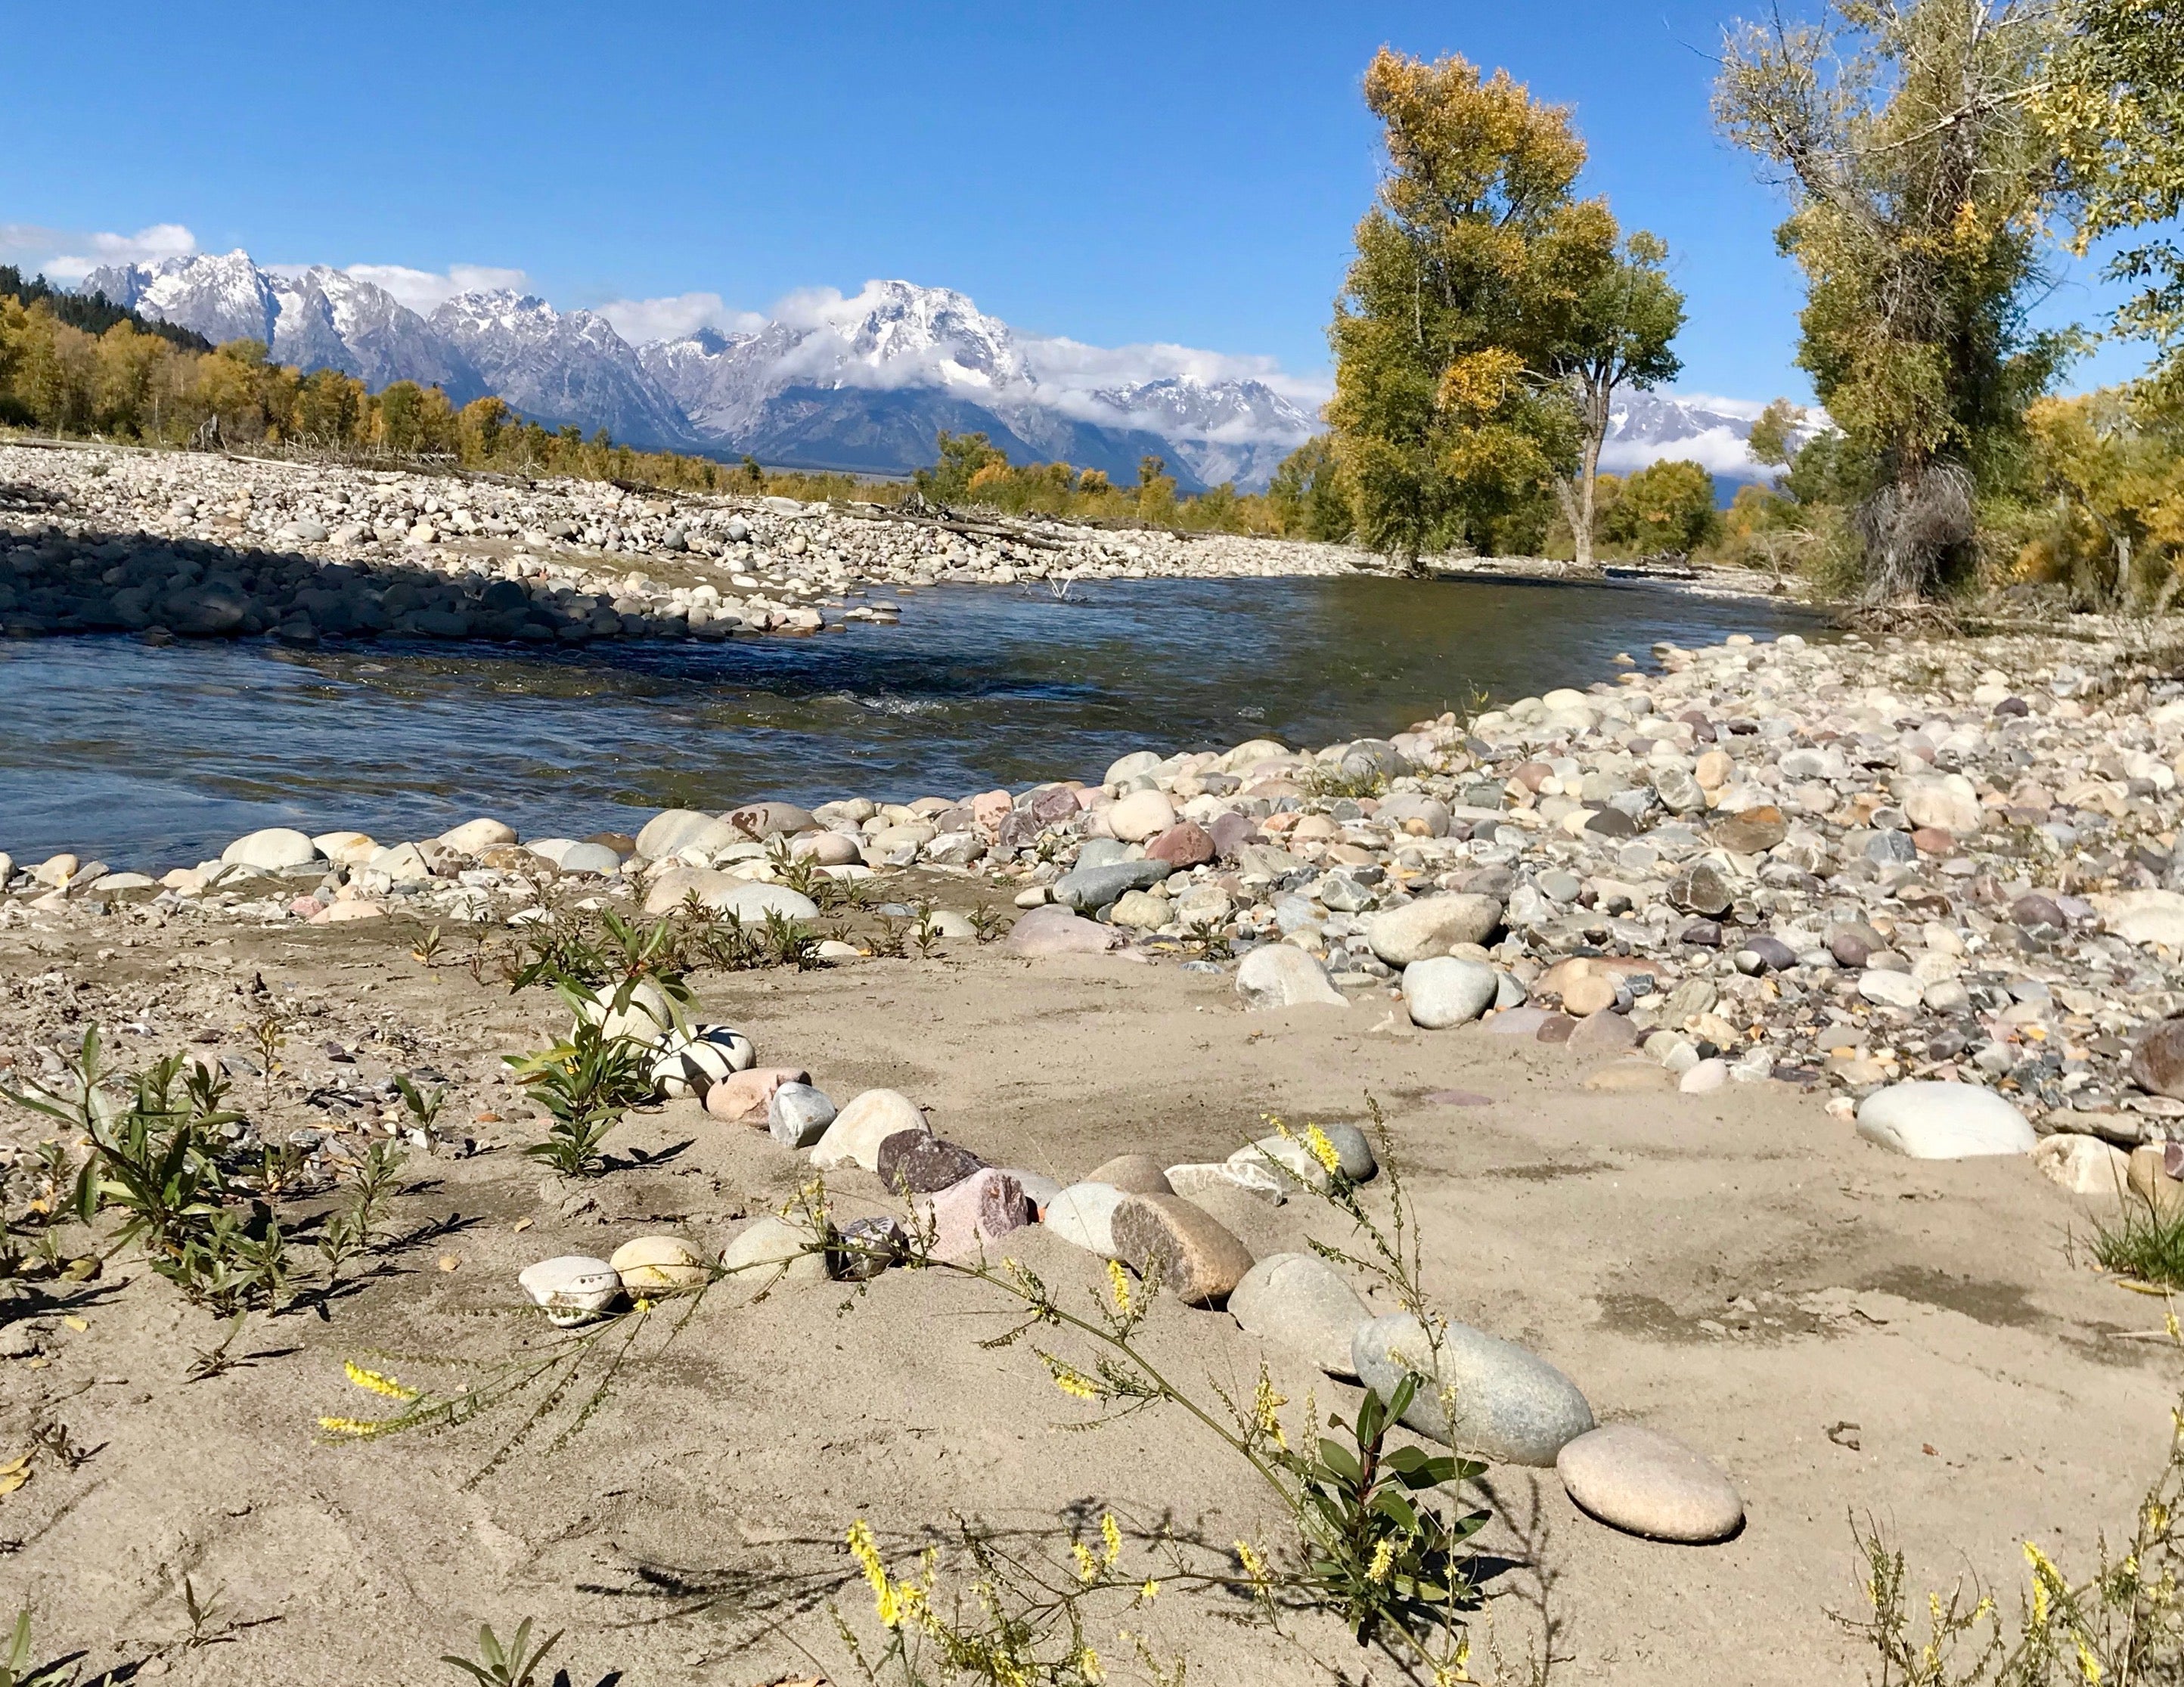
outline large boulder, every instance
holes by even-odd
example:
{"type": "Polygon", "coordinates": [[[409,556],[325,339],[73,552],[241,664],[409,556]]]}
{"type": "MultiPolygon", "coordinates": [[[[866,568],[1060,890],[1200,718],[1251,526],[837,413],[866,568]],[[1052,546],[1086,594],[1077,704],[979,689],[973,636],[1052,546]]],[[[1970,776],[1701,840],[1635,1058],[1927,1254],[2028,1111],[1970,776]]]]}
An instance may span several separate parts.
{"type": "Polygon", "coordinates": [[[1446,955],[1460,944],[1483,943],[1502,921],[1502,905],[1492,896],[1467,893],[1451,893],[1425,897],[1373,916],[1367,924],[1366,938],[1375,956],[1390,966],[1407,966],[1417,961],[1446,955]]]}

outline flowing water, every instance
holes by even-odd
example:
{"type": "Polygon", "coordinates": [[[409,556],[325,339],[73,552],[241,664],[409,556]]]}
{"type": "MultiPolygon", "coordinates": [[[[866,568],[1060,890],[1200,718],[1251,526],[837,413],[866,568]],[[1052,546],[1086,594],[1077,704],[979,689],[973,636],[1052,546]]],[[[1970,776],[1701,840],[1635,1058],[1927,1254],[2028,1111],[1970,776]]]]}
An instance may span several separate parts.
{"type": "Polygon", "coordinates": [[[426,837],[481,813],[503,818],[526,837],[635,829],[654,810],[673,805],[714,810],[764,796],[808,802],[853,794],[896,801],[1061,777],[1096,778],[1112,759],[1134,749],[1221,748],[1256,735],[1310,746],[1390,732],[1482,694],[1499,699],[1607,677],[1618,651],[1646,662],[1650,644],[1814,628],[1792,610],[1638,587],[1351,578],[1093,583],[1058,599],[1043,590],[954,587],[905,596],[903,622],[800,639],[549,649],[381,643],[297,652],[264,643],[148,647],[125,638],[88,637],[1,643],[0,846],[25,861],[67,848],[136,868],[195,862],[260,826],[361,829],[387,840],[426,837]]]}

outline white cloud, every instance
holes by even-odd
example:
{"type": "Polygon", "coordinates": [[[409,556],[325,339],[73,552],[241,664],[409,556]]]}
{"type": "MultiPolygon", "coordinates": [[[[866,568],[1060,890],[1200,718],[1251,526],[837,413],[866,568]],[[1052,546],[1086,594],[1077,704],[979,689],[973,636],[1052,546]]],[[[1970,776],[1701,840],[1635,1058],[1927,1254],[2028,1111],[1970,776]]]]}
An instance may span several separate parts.
{"type": "Polygon", "coordinates": [[[501,289],[525,290],[528,281],[527,273],[520,269],[456,263],[443,274],[394,264],[356,264],[347,266],[344,273],[381,287],[409,309],[425,315],[458,293],[501,289]]]}
{"type": "Polygon", "coordinates": [[[56,230],[31,225],[0,224],[0,257],[43,274],[54,281],[76,281],[100,265],[156,262],[161,259],[189,256],[198,250],[195,235],[185,225],[155,224],[130,234],[56,230]]]}
{"type": "Polygon", "coordinates": [[[764,326],[767,319],[756,313],[732,309],[717,292],[694,292],[674,296],[644,299],[618,299],[594,307],[594,313],[605,318],[623,339],[636,346],[655,341],[683,338],[702,328],[710,327],[730,332],[752,331],[764,326]]]}
{"type": "MultiPolygon", "coordinates": [[[[1761,479],[1769,472],[1752,459],[1747,439],[1725,427],[1710,428],[1693,435],[1667,441],[1646,440],[1611,441],[1603,447],[1599,465],[1603,470],[1622,475],[1665,459],[1696,461],[1713,474],[1731,479],[1761,479]]],[[[1707,407],[1727,415],[1721,400],[1708,398],[1707,407]]]]}
{"type": "Polygon", "coordinates": [[[1061,337],[1025,337],[1019,341],[1027,361],[1043,386],[1063,393],[1087,393],[1165,379],[1188,379],[1207,384],[1227,381],[1256,381],[1306,410],[1315,409],[1330,393],[1325,382],[1287,374],[1272,357],[1224,354],[1165,342],[1140,343],[1113,348],[1097,347],[1061,337]]]}

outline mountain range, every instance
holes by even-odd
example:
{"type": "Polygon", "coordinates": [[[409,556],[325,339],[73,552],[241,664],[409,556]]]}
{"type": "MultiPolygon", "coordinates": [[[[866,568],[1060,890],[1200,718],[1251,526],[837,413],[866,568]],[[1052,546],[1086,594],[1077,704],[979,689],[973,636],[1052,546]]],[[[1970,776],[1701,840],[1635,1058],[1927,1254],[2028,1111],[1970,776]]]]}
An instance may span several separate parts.
{"type": "MultiPolygon", "coordinates": [[[[601,312],[557,309],[540,298],[504,289],[460,292],[421,315],[372,281],[332,266],[268,269],[240,251],[95,269],[80,289],[216,342],[249,337],[302,369],[338,368],[377,389],[403,378],[441,386],[458,404],[491,393],[545,426],[576,425],[639,447],[755,458],[769,465],[900,476],[934,460],[936,433],[983,431],[1014,461],[1064,460],[1131,483],[1145,455],[1161,456],[1186,493],[1233,481],[1242,490],[1262,489],[1283,458],[1317,429],[1313,415],[1262,380],[1168,373],[1101,382],[1095,371],[1127,365],[1126,356],[1062,340],[1021,336],[960,292],[899,281],[872,281],[855,296],[807,296],[761,326],[730,331],[710,327],[632,346],[601,312]]],[[[1661,454],[1697,455],[1719,474],[1754,476],[1742,449],[1749,419],[1666,395],[1632,394],[1619,408],[1604,465],[1630,465],[1661,454]]]]}

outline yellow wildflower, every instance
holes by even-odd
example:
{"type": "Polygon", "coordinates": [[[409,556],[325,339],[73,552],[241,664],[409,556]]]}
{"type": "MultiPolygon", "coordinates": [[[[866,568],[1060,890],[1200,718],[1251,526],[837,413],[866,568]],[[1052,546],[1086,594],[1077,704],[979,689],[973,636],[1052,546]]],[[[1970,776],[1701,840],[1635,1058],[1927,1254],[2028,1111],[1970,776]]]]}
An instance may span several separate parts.
{"type": "Polygon", "coordinates": [[[348,1379],[355,1385],[384,1397],[403,1401],[413,1400],[418,1397],[419,1390],[405,1386],[389,1376],[366,1369],[352,1361],[345,1361],[344,1369],[348,1379]]]}
{"type": "Polygon", "coordinates": [[[1107,1262],[1107,1269],[1117,1311],[1125,1316],[1130,1313],[1132,1306],[1128,1272],[1119,1261],[1110,1259],[1107,1262]]]}
{"type": "Polygon", "coordinates": [[[1254,1418],[1257,1428],[1279,1448],[1287,1450],[1285,1434],[1278,1415],[1279,1407],[1288,1404],[1287,1398],[1275,1392],[1267,1372],[1262,1366],[1259,1378],[1254,1404],[1254,1418]]]}
{"type": "Polygon", "coordinates": [[[1139,1590],[1138,1598],[1140,1602],[1149,1602],[1158,1597],[1162,1585],[1156,1578],[1148,1578],[1139,1590]]]}
{"type": "Polygon", "coordinates": [[[1239,1560],[1256,1585],[1263,1592],[1269,1581],[1269,1570],[1265,1562],[1250,1543],[1240,1538],[1234,1544],[1239,1560]]]}
{"type": "Polygon", "coordinates": [[[1376,1584],[1385,1582],[1392,1567],[1395,1545],[1391,1539],[1384,1539],[1379,1545],[1367,1571],[1367,1580],[1376,1584]]]}
{"type": "Polygon", "coordinates": [[[1313,1157],[1330,1178],[1340,1172],[1340,1156],[1333,1144],[1317,1123],[1307,1125],[1304,1143],[1313,1157]]]}
{"type": "Polygon", "coordinates": [[[1104,1682],[1106,1678],[1097,1654],[1089,1645],[1080,1646],[1077,1659],[1077,1666],[1080,1673],[1088,1682],[1097,1684],[1104,1682]]]}
{"type": "Polygon", "coordinates": [[[322,1416],[317,1421],[320,1428],[327,1433],[352,1436],[362,1439],[378,1434],[388,1426],[385,1421],[322,1416]]]}
{"type": "Polygon", "coordinates": [[[1089,1401],[1097,1401],[1103,1397],[1101,1389],[1094,1380],[1063,1361],[1049,1356],[1045,1361],[1056,1384],[1064,1394],[1089,1401]]]}
{"type": "Polygon", "coordinates": [[[1104,1548],[1104,1566],[1112,1569],[1119,1560],[1123,1548],[1123,1541],[1118,1525],[1112,1513],[1103,1514],[1101,1523],[1101,1534],[1104,1548]]]}
{"type": "Polygon", "coordinates": [[[2081,1677],[2089,1687],[2098,1687],[2103,1678],[2104,1671],[2082,1634],[2074,1635],[2081,1677]]]}
{"type": "Polygon", "coordinates": [[[1080,1581],[1089,1584],[1097,1578],[1099,1573],[1098,1561],[1089,1549],[1081,1541],[1072,1544],[1072,1551],[1080,1581]]]}
{"type": "Polygon", "coordinates": [[[889,1579],[868,1524],[861,1517],[852,1523],[846,1535],[846,1545],[874,1591],[877,1615],[884,1626],[892,1629],[899,1627],[905,1612],[899,1586],[889,1579]]]}

